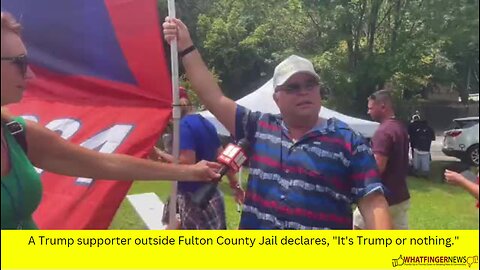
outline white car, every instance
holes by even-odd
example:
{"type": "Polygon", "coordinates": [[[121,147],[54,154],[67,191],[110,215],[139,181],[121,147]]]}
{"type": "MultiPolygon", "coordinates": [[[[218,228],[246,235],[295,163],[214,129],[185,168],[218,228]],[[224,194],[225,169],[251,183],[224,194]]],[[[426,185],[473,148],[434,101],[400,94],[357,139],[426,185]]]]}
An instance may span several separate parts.
{"type": "MultiPolygon", "coordinates": [[[[471,102],[479,102],[480,98],[479,100],[479,93],[475,93],[473,94],[469,94],[468,97],[468,101],[471,102]]],[[[463,102],[462,101],[462,99],[459,95],[458,100],[459,103],[463,102]]]]}
{"type": "Polygon", "coordinates": [[[467,163],[479,167],[479,117],[469,117],[465,118],[453,119],[453,126],[448,130],[444,132],[444,138],[442,152],[446,155],[456,157],[467,163]]]}

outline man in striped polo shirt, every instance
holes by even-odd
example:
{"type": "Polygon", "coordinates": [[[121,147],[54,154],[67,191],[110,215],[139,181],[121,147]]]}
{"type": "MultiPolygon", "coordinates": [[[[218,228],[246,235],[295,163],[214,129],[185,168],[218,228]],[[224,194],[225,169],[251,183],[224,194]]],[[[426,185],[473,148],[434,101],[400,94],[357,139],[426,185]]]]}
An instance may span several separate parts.
{"type": "Polygon", "coordinates": [[[306,59],[296,56],[290,57],[278,65],[275,70],[273,80],[274,91],[272,95],[282,114],[276,115],[253,112],[239,105],[222,94],[221,90],[206,66],[197,50],[195,50],[187,28],[179,19],[167,19],[163,25],[165,38],[169,42],[176,38],[187,75],[202,102],[237,139],[246,138],[251,144],[249,181],[239,229],[352,229],[352,204],[357,204],[365,219],[366,227],[370,229],[391,229],[391,223],[387,203],[383,194],[384,190],[371,149],[360,135],[354,132],[344,123],[336,119],[320,119],[319,112],[321,107],[320,78],[315,71],[311,62],[306,59]]]}

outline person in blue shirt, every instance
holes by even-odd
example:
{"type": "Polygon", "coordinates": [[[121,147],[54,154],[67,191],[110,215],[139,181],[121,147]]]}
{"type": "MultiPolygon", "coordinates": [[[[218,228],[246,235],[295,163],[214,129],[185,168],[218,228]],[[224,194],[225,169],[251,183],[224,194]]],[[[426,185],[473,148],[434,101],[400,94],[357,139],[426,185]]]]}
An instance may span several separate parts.
{"type": "MultiPolygon", "coordinates": [[[[184,164],[193,164],[198,160],[202,160],[215,161],[217,157],[223,149],[217,134],[216,128],[207,120],[199,114],[192,114],[192,106],[185,89],[180,87],[180,103],[182,110],[182,116],[180,124],[180,148],[179,163],[184,164]]],[[[226,223],[224,199],[222,192],[218,189],[210,201],[206,208],[203,209],[192,203],[191,196],[199,189],[206,184],[201,182],[191,183],[179,181],[177,193],[177,207],[180,220],[180,229],[226,229],[226,223]]],[[[238,181],[234,173],[227,173],[230,185],[234,193],[237,203],[242,203],[245,194],[238,181]]],[[[155,148],[157,159],[167,162],[172,162],[173,158],[170,154],[155,148]]]]}

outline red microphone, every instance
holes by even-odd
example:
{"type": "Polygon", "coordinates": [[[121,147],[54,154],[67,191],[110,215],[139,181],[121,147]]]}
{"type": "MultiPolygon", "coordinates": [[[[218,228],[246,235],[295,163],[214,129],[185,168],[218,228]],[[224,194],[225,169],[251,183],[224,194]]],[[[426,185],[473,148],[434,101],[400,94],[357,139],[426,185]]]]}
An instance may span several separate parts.
{"type": "Polygon", "coordinates": [[[238,145],[232,144],[228,144],[227,146],[217,158],[218,162],[223,165],[220,171],[224,168],[229,169],[235,172],[238,172],[240,168],[247,158],[244,149],[248,144],[246,140],[242,139],[238,145]]]}
{"type": "Polygon", "coordinates": [[[205,208],[208,204],[208,203],[215,193],[218,183],[225,174],[230,170],[237,172],[247,159],[246,153],[249,143],[245,138],[239,141],[238,145],[232,144],[227,145],[227,146],[217,158],[217,161],[222,165],[218,172],[220,175],[220,177],[214,180],[214,182],[209,183],[199,189],[192,195],[191,199],[193,203],[202,208],[205,208]]]}

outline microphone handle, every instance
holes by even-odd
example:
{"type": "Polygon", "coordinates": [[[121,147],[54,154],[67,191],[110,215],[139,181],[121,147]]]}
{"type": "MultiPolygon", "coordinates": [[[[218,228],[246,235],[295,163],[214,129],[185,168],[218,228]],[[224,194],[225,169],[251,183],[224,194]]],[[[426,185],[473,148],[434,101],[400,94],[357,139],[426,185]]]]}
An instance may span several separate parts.
{"type": "Polygon", "coordinates": [[[228,169],[226,165],[222,166],[218,172],[220,175],[220,177],[212,182],[210,182],[206,184],[201,187],[195,192],[193,193],[191,197],[191,201],[196,205],[204,209],[206,208],[209,202],[214,195],[217,189],[218,184],[223,176],[227,173],[228,169]]]}
{"type": "Polygon", "coordinates": [[[227,173],[229,169],[228,166],[224,165],[222,165],[219,170],[218,173],[219,175],[220,173],[220,177],[217,179],[213,181],[215,182],[219,182],[223,176],[227,173]]]}

